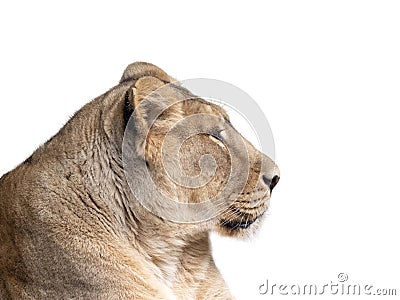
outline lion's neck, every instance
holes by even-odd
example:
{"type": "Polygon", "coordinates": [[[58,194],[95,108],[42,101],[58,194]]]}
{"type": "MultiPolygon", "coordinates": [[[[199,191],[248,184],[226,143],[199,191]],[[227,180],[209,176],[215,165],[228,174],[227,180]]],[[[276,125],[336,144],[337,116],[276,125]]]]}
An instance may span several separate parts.
{"type": "Polygon", "coordinates": [[[207,269],[211,259],[211,254],[209,236],[207,232],[191,236],[183,236],[172,229],[166,230],[168,228],[156,228],[150,226],[142,229],[136,236],[136,244],[133,246],[140,251],[154,267],[154,270],[158,277],[171,287],[184,277],[196,282],[196,274],[192,274],[187,270],[192,270],[207,269]]]}

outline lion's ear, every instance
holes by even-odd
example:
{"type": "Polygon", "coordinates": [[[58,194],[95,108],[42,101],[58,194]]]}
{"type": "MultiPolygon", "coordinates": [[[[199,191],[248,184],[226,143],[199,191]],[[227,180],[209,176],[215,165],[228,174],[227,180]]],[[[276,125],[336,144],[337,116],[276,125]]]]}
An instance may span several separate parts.
{"type": "MultiPolygon", "coordinates": [[[[124,118],[124,126],[125,128],[134,110],[137,117],[144,119],[148,118],[149,111],[154,110],[149,106],[157,106],[165,104],[165,99],[158,99],[158,101],[147,101],[147,105],[143,106],[139,106],[143,99],[150,95],[150,94],[164,85],[176,81],[162,70],[156,66],[152,64],[144,62],[136,62],[131,64],[126,68],[120,81],[120,83],[128,82],[132,81],[133,87],[129,88],[125,95],[124,118]]],[[[148,98],[155,98],[154,94],[153,96],[148,98]]]]}
{"type": "Polygon", "coordinates": [[[155,106],[163,105],[165,101],[160,95],[156,94],[151,94],[158,89],[165,85],[162,81],[154,77],[149,76],[145,76],[137,80],[134,85],[127,90],[125,97],[125,106],[129,106],[131,111],[130,114],[134,111],[137,118],[139,117],[146,119],[151,111],[155,109],[155,106]],[[147,102],[143,105],[139,104],[147,97],[147,102]]]}
{"type": "Polygon", "coordinates": [[[140,102],[146,97],[150,95],[153,92],[164,85],[164,83],[160,80],[154,77],[146,76],[137,80],[134,86],[130,89],[129,94],[129,99],[130,103],[134,109],[138,107],[140,102]]]}
{"type": "Polygon", "coordinates": [[[153,92],[165,84],[155,77],[146,76],[137,80],[134,85],[129,88],[125,93],[124,116],[124,127],[126,127],[133,112],[135,113],[135,117],[136,129],[141,131],[146,129],[147,120],[149,111],[151,111],[151,106],[158,105],[155,101],[147,101],[147,105],[139,105],[147,96],[149,100],[153,99],[149,95],[153,92]]]}
{"type": "Polygon", "coordinates": [[[140,155],[144,155],[144,143],[149,130],[153,125],[157,126],[168,126],[177,122],[183,114],[182,111],[182,103],[180,102],[184,95],[174,86],[166,84],[161,80],[152,76],[145,76],[138,79],[127,91],[125,97],[125,107],[124,114],[125,128],[129,124],[128,130],[134,134],[137,143],[135,147],[140,155]],[[163,122],[154,123],[163,113],[163,122]],[[133,118],[132,122],[128,121],[133,113],[133,118]]]}
{"type": "Polygon", "coordinates": [[[120,83],[132,80],[137,80],[143,77],[150,76],[158,79],[165,83],[169,83],[174,81],[174,79],[168,75],[168,74],[158,67],[152,64],[144,62],[136,62],[129,65],[125,70],[120,81],[120,83]]]}

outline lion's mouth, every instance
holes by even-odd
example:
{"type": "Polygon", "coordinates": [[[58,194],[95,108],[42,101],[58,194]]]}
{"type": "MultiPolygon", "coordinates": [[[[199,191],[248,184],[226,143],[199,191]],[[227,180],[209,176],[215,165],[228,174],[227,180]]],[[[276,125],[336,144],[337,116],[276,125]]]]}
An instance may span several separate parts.
{"type": "Polygon", "coordinates": [[[250,220],[242,220],[238,221],[232,220],[227,220],[221,219],[221,221],[220,221],[222,226],[230,230],[246,229],[248,228],[261,217],[262,217],[264,213],[263,213],[250,220]]]}

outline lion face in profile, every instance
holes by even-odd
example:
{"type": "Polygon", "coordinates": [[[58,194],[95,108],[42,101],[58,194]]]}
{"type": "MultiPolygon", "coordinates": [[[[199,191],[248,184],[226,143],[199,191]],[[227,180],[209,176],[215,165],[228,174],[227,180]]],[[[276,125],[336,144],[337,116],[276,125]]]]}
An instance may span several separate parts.
{"type": "MultiPolygon", "coordinates": [[[[208,206],[200,206],[196,208],[205,211],[203,219],[182,219],[183,223],[195,221],[224,235],[235,236],[248,236],[256,230],[268,206],[272,190],[279,181],[279,169],[269,157],[261,153],[234,128],[225,110],[217,105],[199,98],[175,82],[161,70],[151,64],[146,64],[147,75],[136,80],[127,92],[126,97],[132,108],[134,118],[131,128],[127,126],[126,132],[135,131],[134,139],[142,135],[141,143],[135,140],[134,147],[145,164],[152,181],[162,195],[161,200],[154,196],[149,202],[150,210],[157,215],[163,217],[161,210],[165,210],[166,199],[190,205],[200,204],[208,202],[208,206]]],[[[129,78],[129,73],[136,74],[144,67],[133,64],[128,67],[123,77],[129,78]]],[[[171,207],[172,215],[181,213],[181,208],[171,207]]],[[[149,184],[145,182],[137,185],[145,187],[144,193],[148,192],[149,184]]],[[[134,178],[138,175],[136,167],[131,167],[128,173],[134,170],[134,178]]]]}

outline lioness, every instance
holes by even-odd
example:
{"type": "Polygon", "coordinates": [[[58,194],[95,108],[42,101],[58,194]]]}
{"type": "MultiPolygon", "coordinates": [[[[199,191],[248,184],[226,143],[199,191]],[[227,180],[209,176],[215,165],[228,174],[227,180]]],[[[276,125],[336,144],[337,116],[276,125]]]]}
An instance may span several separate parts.
{"type": "Polygon", "coordinates": [[[147,121],[157,102],[190,93],[163,71],[150,63],[137,62],[127,67],[118,85],[86,105],[51,139],[34,152],[26,161],[0,179],[0,299],[232,299],[230,293],[214,263],[211,253],[209,233],[214,230],[224,235],[241,237],[253,233],[260,224],[273,188],[279,180],[279,170],[273,161],[258,151],[231,128],[227,114],[221,107],[194,96],[190,99],[172,103],[151,125],[147,121]],[[248,164],[241,167],[249,170],[244,188],[237,191],[233,202],[214,217],[195,222],[175,222],[151,212],[135,197],[135,190],[146,191],[146,186],[128,186],[125,171],[135,175],[135,170],[124,170],[122,147],[125,133],[129,130],[134,140],[147,132],[144,142],[133,144],[133,152],[144,162],[154,181],[164,193],[183,203],[200,203],[215,196],[228,180],[232,161],[230,150],[226,146],[227,140],[242,140],[247,152],[248,164]],[[201,173],[201,156],[211,154],[216,164],[214,176],[208,183],[198,188],[186,187],[170,179],[164,171],[164,164],[170,151],[177,151],[171,145],[162,151],[163,140],[172,126],[181,120],[197,114],[212,115],[221,120],[221,127],[216,132],[202,133],[191,136],[178,145],[179,163],[183,171],[192,176],[201,173]],[[165,86],[165,91],[152,99],[144,107],[139,106],[149,94],[165,86]],[[230,127],[230,137],[223,134],[230,127]]]}

